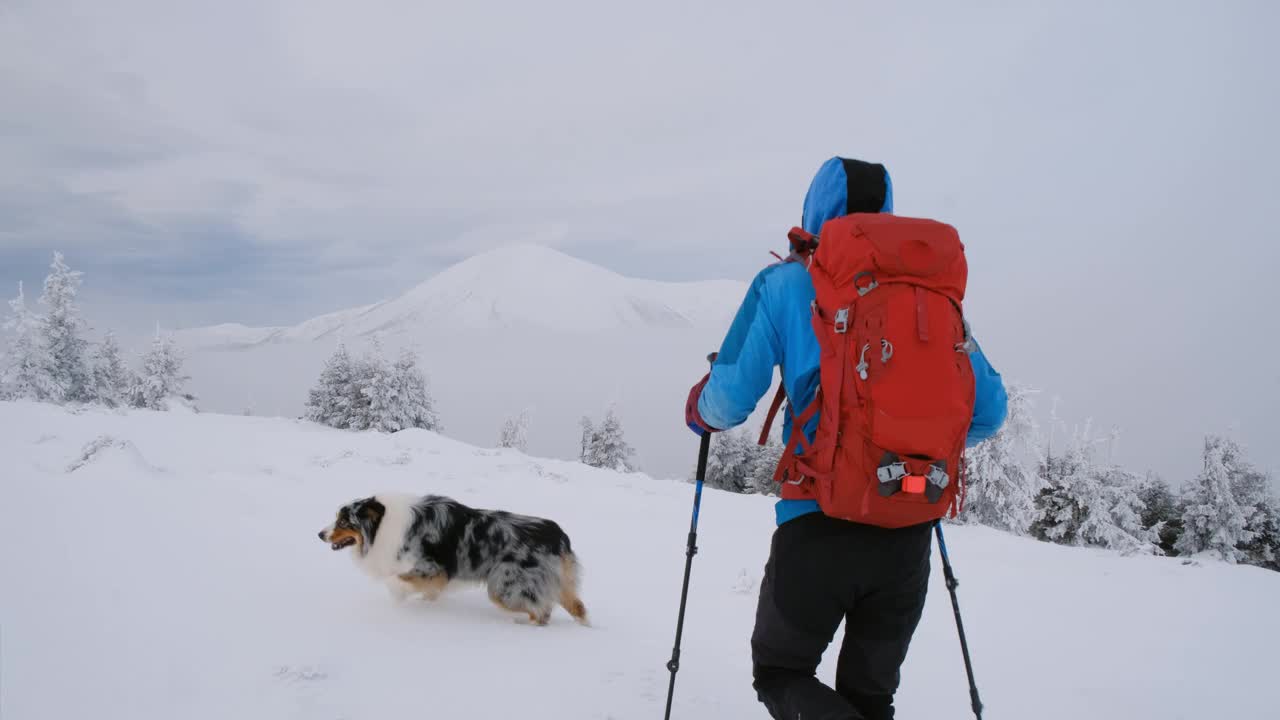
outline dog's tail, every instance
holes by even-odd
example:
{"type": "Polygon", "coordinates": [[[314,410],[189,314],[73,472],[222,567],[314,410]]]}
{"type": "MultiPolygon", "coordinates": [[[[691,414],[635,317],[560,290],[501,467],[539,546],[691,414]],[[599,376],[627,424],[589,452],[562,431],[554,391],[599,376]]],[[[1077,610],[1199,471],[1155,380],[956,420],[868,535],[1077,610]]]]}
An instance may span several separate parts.
{"type": "Polygon", "coordinates": [[[576,556],[570,551],[565,551],[561,556],[561,586],[559,602],[570,615],[578,622],[583,625],[589,625],[586,608],[584,604],[578,595],[579,571],[579,566],[576,556]]]}

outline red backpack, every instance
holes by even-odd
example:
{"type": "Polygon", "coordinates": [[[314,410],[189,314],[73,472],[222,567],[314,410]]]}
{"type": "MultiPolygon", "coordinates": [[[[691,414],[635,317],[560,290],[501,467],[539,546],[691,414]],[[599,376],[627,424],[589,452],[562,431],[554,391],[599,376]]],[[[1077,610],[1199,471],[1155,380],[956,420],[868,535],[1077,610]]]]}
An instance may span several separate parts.
{"type": "MultiPolygon", "coordinates": [[[[815,498],[826,515],[892,529],[926,522],[957,513],[963,501],[962,457],[975,403],[975,379],[968,355],[970,339],[962,308],[968,275],[963,245],[954,227],[937,221],[884,214],[857,213],[826,221],[818,238],[796,227],[789,234],[793,251],[790,260],[805,262],[816,290],[811,319],[821,349],[819,387],[812,403],[794,418],[791,437],[773,478],[783,483],[782,498],[815,498]],[[808,444],[801,429],[820,411],[813,444],[808,444]]],[[[784,394],[781,386],[760,436],[763,445],[784,394]]]]}

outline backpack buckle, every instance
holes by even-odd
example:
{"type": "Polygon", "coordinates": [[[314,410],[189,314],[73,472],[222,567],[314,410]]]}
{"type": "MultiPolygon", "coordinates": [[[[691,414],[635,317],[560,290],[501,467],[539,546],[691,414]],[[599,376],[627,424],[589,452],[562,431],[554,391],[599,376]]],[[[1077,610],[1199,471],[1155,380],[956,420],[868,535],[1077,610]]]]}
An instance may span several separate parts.
{"type": "Polygon", "coordinates": [[[945,461],[940,461],[931,465],[927,474],[925,477],[931,484],[936,486],[940,489],[945,489],[948,485],[950,481],[949,475],[945,469],[945,461]]]}
{"type": "Polygon", "coordinates": [[[895,463],[882,466],[877,468],[876,473],[879,482],[884,483],[892,483],[908,475],[907,474],[906,467],[904,462],[899,461],[895,463]]]}
{"type": "Polygon", "coordinates": [[[940,460],[931,464],[927,473],[923,478],[928,484],[921,489],[930,503],[936,503],[941,499],[943,491],[950,483],[950,477],[946,470],[946,460],[940,460]]]}
{"type": "Polygon", "coordinates": [[[841,308],[836,311],[834,321],[834,329],[836,333],[843,334],[847,331],[849,316],[849,308],[841,308]]]}

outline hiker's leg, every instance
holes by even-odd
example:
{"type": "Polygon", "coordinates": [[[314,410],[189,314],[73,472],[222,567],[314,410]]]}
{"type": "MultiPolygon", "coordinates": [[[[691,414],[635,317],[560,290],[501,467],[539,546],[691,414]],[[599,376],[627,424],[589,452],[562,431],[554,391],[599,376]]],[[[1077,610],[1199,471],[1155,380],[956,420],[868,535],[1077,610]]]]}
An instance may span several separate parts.
{"type": "Polygon", "coordinates": [[[851,703],[866,720],[891,720],[894,716],[893,697],[899,685],[901,666],[905,660],[911,640],[921,617],[927,594],[930,565],[930,537],[926,527],[922,533],[908,534],[888,545],[879,542],[878,583],[860,593],[846,619],[845,635],[838,661],[836,686],[839,693],[851,703]]]}
{"type": "Polygon", "coordinates": [[[856,720],[860,717],[841,695],[815,678],[815,671],[846,611],[838,594],[832,591],[830,579],[839,572],[819,544],[825,519],[813,513],[782,524],[775,532],[761,587],[752,639],[753,685],[758,697],[775,720],[856,720]]]}

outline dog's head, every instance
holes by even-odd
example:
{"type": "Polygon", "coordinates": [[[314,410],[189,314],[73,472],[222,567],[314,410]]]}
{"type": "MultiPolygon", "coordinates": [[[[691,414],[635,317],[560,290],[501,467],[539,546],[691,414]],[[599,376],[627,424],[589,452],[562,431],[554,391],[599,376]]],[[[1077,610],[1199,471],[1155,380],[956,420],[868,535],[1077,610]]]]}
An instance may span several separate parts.
{"type": "Polygon", "coordinates": [[[334,522],[317,534],[322,541],[329,543],[334,551],[355,545],[359,554],[364,554],[374,541],[379,525],[385,513],[385,506],[372,496],[351,502],[338,509],[334,522]]]}

